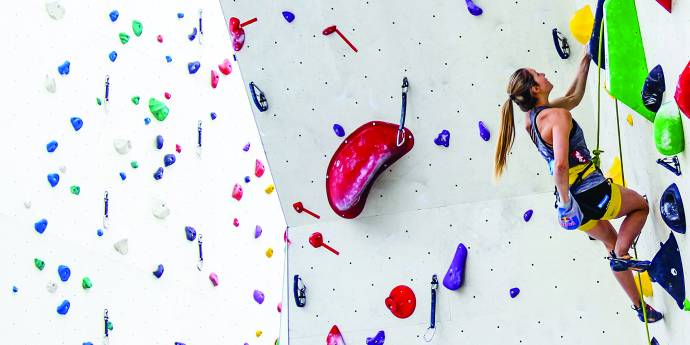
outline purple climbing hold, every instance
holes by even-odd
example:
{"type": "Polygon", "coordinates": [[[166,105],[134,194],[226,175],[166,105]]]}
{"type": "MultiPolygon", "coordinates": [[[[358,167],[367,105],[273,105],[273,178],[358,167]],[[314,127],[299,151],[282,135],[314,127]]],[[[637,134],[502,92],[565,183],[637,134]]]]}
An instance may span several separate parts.
{"type": "Polygon", "coordinates": [[[166,55],[165,58],[167,63],[171,63],[172,61],[172,57],[168,55],[166,55]]]}
{"type": "Polygon", "coordinates": [[[259,304],[261,304],[263,303],[265,298],[264,293],[258,290],[254,290],[253,296],[255,301],[259,304]]]}
{"type": "Polygon", "coordinates": [[[482,121],[479,121],[478,126],[479,124],[479,129],[481,138],[485,141],[489,141],[490,137],[490,133],[482,121]]]}
{"type": "Polygon", "coordinates": [[[51,187],[54,187],[59,183],[60,177],[57,173],[52,173],[47,175],[48,182],[50,183],[51,187]]]}
{"type": "Polygon", "coordinates": [[[179,12],[178,14],[177,12],[177,18],[180,19],[184,18],[184,13],[179,12]]]}
{"type": "Polygon", "coordinates": [[[210,114],[211,120],[215,120],[217,118],[217,114],[215,112],[211,112],[210,114]]]}
{"type": "Polygon", "coordinates": [[[111,62],[114,62],[117,58],[118,55],[116,51],[111,51],[113,52],[110,52],[108,56],[111,62]]]}
{"type": "Polygon", "coordinates": [[[244,181],[245,183],[249,183],[250,182],[250,178],[249,176],[245,176],[244,181]]]}
{"type": "Polygon", "coordinates": [[[164,170],[163,167],[159,167],[154,173],[153,175],[154,179],[158,180],[162,179],[164,170]]]}
{"type": "Polygon", "coordinates": [[[174,154],[166,154],[164,157],[164,163],[165,167],[168,167],[176,162],[176,158],[174,154]]]}
{"type": "Polygon", "coordinates": [[[71,124],[75,131],[79,131],[82,127],[83,125],[83,121],[81,118],[77,117],[72,117],[70,120],[71,124]]]}
{"type": "Polygon", "coordinates": [[[34,224],[34,228],[37,232],[41,234],[46,230],[48,223],[46,219],[45,218],[38,221],[34,224]]]}
{"type": "Polygon", "coordinates": [[[151,118],[147,117],[144,119],[144,121],[145,125],[149,125],[151,122],[151,118]]]}
{"type": "Polygon", "coordinates": [[[478,16],[482,14],[484,12],[483,11],[480,7],[475,4],[474,4],[472,0],[466,0],[466,4],[469,12],[474,16],[478,16]]]}
{"type": "Polygon", "coordinates": [[[61,281],[66,282],[69,278],[71,274],[71,270],[67,266],[63,265],[59,265],[58,269],[58,273],[61,280],[61,281]]]}
{"type": "Polygon", "coordinates": [[[57,149],[58,145],[57,141],[53,140],[47,144],[46,147],[47,151],[50,153],[54,152],[57,149]]]}
{"type": "Polygon", "coordinates": [[[189,40],[192,41],[196,38],[197,32],[198,32],[196,27],[194,27],[192,33],[189,34],[188,37],[189,40]]]}
{"type": "Polygon", "coordinates": [[[179,342],[175,342],[174,345],[187,345],[185,343],[179,342]]]}
{"type": "Polygon", "coordinates": [[[243,147],[243,151],[248,152],[250,148],[250,143],[248,143],[243,147]]]}
{"type": "Polygon", "coordinates": [[[187,240],[192,241],[195,239],[197,234],[195,229],[193,227],[187,226],[185,228],[185,232],[187,240]]]}
{"type": "Polygon", "coordinates": [[[462,285],[464,281],[464,277],[465,265],[468,252],[467,249],[463,243],[460,243],[457,248],[454,257],[446,274],[443,280],[443,285],[450,290],[455,290],[459,289],[462,285]]]}
{"type": "Polygon", "coordinates": [[[381,329],[376,335],[375,337],[371,338],[372,337],[367,337],[366,341],[366,345],[383,345],[385,340],[385,332],[381,329]]]}
{"type": "Polygon", "coordinates": [[[525,222],[528,222],[531,218],[533,214],[533,210],[531,209],[529,210],[528,210],[523,214],[523,218],[525,222]]]}
{"type": "Polygon", "coordinates": [[[163,139],[162,135],[157,135],[156,138],[156,148],[160,150],[161,149],[162,149],[164,142],[164,137],[163,139]]]}
{"type": "Polygon", "coordinates": [[[125,172],[120,172],[119,175],[122,181],[126,180],[127,177],[125,172]]]}
{"type": "Polygon", "coordinates": [[[518,296],[520,292],[520,289],[516,287],[515,288],[511,288],[509,292],[511,298],[514,298],[518,296]]]}
{"type": "Polygon", "coordinates": [[[63,315],[67,314],[68,311],[70,307],[70,303],[68,300],[64,300],[57,308],[57,312],[58,314],[63,315]]]}
{"type": "Polygon", "coordinates": [[[656,65],[649,73],[644,83],[641,96],[644,104],[647,109],[655,113],[660,109],[664,92],[665,92],[665,82],[664,73],[661,65],[656,65]]]}
{"type": "Polygon", "coordinates": [[[152,272],[153,274],[156,278],[160,278],[162,275],[164,271],[164,266],[161,264],[159,264],[156,270],[152,272]]]}
{"type": "Polygon", "coordinates": [[[188,63],[188,68],[189,74],[194,74],[199,70],[200,66],[200,62],[196,61],[188,63]]]}
{"type": "Polygon", "coordinates": [[[58,66],[58,70],[59,74],[64,75],[68,75],[70,71],[70,63],[69,61],[65,61],[62,65],[58,66]]]}
{"type": "Polygon", "coordinates": [[[110,12],[109,16],[111,21],[114,22],[118,19],[119,15],[119,12],[116,10],[114,10],[110,12]]]}
{"type": "Polygon", "coordinates": [[[292,23],[294,21],[295,17],[295,16],[292,12],[288,11],[283,11],[282,14],[285,19],[288,23],[292,23]]]}
{"type": "Polygon", "coordinates": [[[438,135],[434,140],[434,143],[439,146],[449,147],[450,133],[448,130],[444,129],[438,135]]]}
{"type": "Polygon", "coordinates": [[[333,127],[333,129],[335,133],[338,137],[342,137],[345,135],[345,131],[343,127],[339,124],[334,124],[333,127]]]}
{"type": "Polygon", "coordinates": [[[262,232],[262,227],[260,225],[256,225],[255,229],[255,233],[254,235],[255,239],[259,238],[261,236],[262,232]]]}

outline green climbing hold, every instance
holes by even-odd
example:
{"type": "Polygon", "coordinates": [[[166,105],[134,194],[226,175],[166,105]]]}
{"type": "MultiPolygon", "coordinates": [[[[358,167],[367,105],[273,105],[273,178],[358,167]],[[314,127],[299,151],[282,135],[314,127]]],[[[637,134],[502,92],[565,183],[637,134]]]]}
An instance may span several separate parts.
{"type": "Polygon", "coordinates": [[[684,137],[681,114],[675,102],[672,101],[662,104],[654,120],[654,139],[658,152],[664,155],[669,156],[676,155],[684,150],[684,137]]]}
{"type": "Polygon", "coordinates": [[[606,26],[608,38],[609,63],[610,71],[610,94],[653,123],[655,114],[646,108],[640,96],[641,91],[648,73],[647,64],[635,2],[628,0],[610,0],[605,2],[606,26]]]}
{"type": "Polygon", "coordinates": [[[123,32],[121,32],[120,34],[119,32],[119,37],[122,44],[125,44],[129,42],[130,36],[127,34],[123,32]]]}
{"type": "Polygon", "coordinates": [[[137,37],[141,36],[143,30],[143,26],[141,22],[137,20],[134,20],[132,23],[132,29],[134,33],[137,37]]]}
{"type": "Polygon", "coordinates": [[[139,166],[138,162],[136,161],[131,161],[131,163],[130,164],[133,169],[137,169],[139,166]]]}
{"type": "Polygon", "coordinates": [[[169,109],[163,102],[159,101],[152,97],[149,101],[149,108],[151,113],[157,120],[161,121],[165,120],[169,113],[169,109]]]}
{"type": "Polygon", "coordinates": [[[101,99],[97,97],[96,101],[97,105],[100,105],[98,106],[102,105],[102,103],[101,99]]]}
{"type": "Polygon", "coordinates": [[[71,193],[75,195],[79,195],[80,193],[80,187],[75,185],[73,186],[71,186],[70,189],[71,193]]]}
{"type": "Polygon", "coordinates": [[[112,331],[113,330],[113,326],[112,322],[108,321],[107,322],[107,326],[108,330],[112,331]]]}
{"type": "Polygon", "coordinates": [[[45,262],[43,260],[36,258],[35,257],[34,261],[35,267],[42,271],[45,266],[45,262]]]}
{"type": "Polygon", "coordinates": [[[687,297],[684,301],[683,305],[684,307],[684,311],[690,311],[690,300],[687,299],[687,297]]]}
{"type": "Polygon", "coordinates": [[[138,105],[140,102],[140,97],[138,96],[133,96],[131,99],[132,103],[136,105],[138,105]]]}
{"type": "Polygon", "coordinates": [[[85,289],[90,289],[93,285],[93,284],[90,279],[91,278],[85,277],[82,280],[82,287],[85,289]]]}

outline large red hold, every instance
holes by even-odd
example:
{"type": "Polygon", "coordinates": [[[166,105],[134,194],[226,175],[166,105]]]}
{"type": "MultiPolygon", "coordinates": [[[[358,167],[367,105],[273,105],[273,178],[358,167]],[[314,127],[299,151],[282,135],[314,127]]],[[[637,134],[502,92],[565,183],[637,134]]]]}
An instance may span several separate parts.
{"type": "Polygon", "coordinates": [[[326,184],[326,190],[329,203],[331,207],[339,216],[349,219],[355,218],[362,212],[370,189],[377,178],[382,172],[411,150],[414,145],[414,139],[410,130],[406,128],[399,132],[399,125],[380,121],[372,121],[361,126],[351,133],[341,144],[332,157],[327,169],[326,184]]]}
{"type": "Polygon", "coordinates": [[[686,116],[690,118],[690,60],[682,72],[681,72],[674,97],[677,104],[680,109],[686,116]]]}
{"type": "Polygon", "coordinates": [[[670,13],[672,12],[672,0],[657,0],[658,3],[662,6],[670,13]]]}
{"type": "Polygon", "coordinates": [[[385,300],[385,303],[388,309],[398,318],[406,318],[412,315],[416,307],[416,298],[412,289],[404,285],[399,285],[392,289],[389,295],[385,300]]]}

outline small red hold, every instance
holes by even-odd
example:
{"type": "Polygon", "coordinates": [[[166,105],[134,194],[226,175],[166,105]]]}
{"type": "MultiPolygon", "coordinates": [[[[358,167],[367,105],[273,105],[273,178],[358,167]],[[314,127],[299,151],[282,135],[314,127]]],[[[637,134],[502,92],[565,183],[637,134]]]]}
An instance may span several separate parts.
{"type": "Polygon", "coordinates": [[[236,218],[234,218],[233,223],[233,224],[235,227],[239,227],[240,224],[238,219],[236,218]]]}
{"type": "Polygon", "coordinates": [[[170,100],[171,98],[171,94],[169,92],[165,92],[164,95],[167,100],[170,100]]]}
{"type": "Polygon", "coordinates": [[[214,90],[217,86],[219,81],[219,76],[218,74],[215,70],[211,70],[211,85],[214,90]]]}
{"type": "Polygon", "coordinates": [[[690,63],[689,61],[684,69],[681,73],[676,89],[675,93],[674,98],[680,110],[690,119],[690,63]]]}
{"type": "Polygon", "coordinates": [[[255,173],[256,177],[262,177],[265,171],[265,168],[262,162],[261,161],[257,159],[255,165],[255,173]]]}
{"type": "Polygon", "coordinates": [[[176,147],[176,151],[178,154],[181,153],[182,148],[181,147],[179,144],[176,144],[175,149],[176,147]]]}
{"type": "Polygon", "coordinates": [[[222,63],[218,65],[219,69],[222,74],[227,75],[231,74],[232,70],[232,66],[230,60],[226,58],[222,63]]]}
{"type": "Polygon", "coordinates": [[[163,43],[163,37],[162,35],[158,35],[157,38],[157,40],[159,43],[163,43]]]}
{"type": "Polygon", "coordinates": [[[234,189],[233,187],[232,197],[236,199],[238,201],[240,201],[243,195],[243,190],[241,185],[239,184],[235,184],[234,189]]]}

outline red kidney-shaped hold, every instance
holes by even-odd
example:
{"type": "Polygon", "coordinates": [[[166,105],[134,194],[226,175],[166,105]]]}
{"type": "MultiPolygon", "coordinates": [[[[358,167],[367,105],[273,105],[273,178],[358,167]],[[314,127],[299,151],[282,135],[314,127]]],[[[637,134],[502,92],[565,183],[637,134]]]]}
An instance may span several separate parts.
{"type": "Polygon", "coordinates": [[[327,197],[331,207],[339,216],[349,219],[355,218],[362,212],[370,189],[377,178],[382,172],[411,150],[414,145],[414,137],[409,129],[404,128],[400,141],[401,145],[397,145],[399,130],[399,125],[380,121],[372,121],[361,126],[351,133],[341,144],[332,157],[327,169],[326,184],[327,197]]]}

